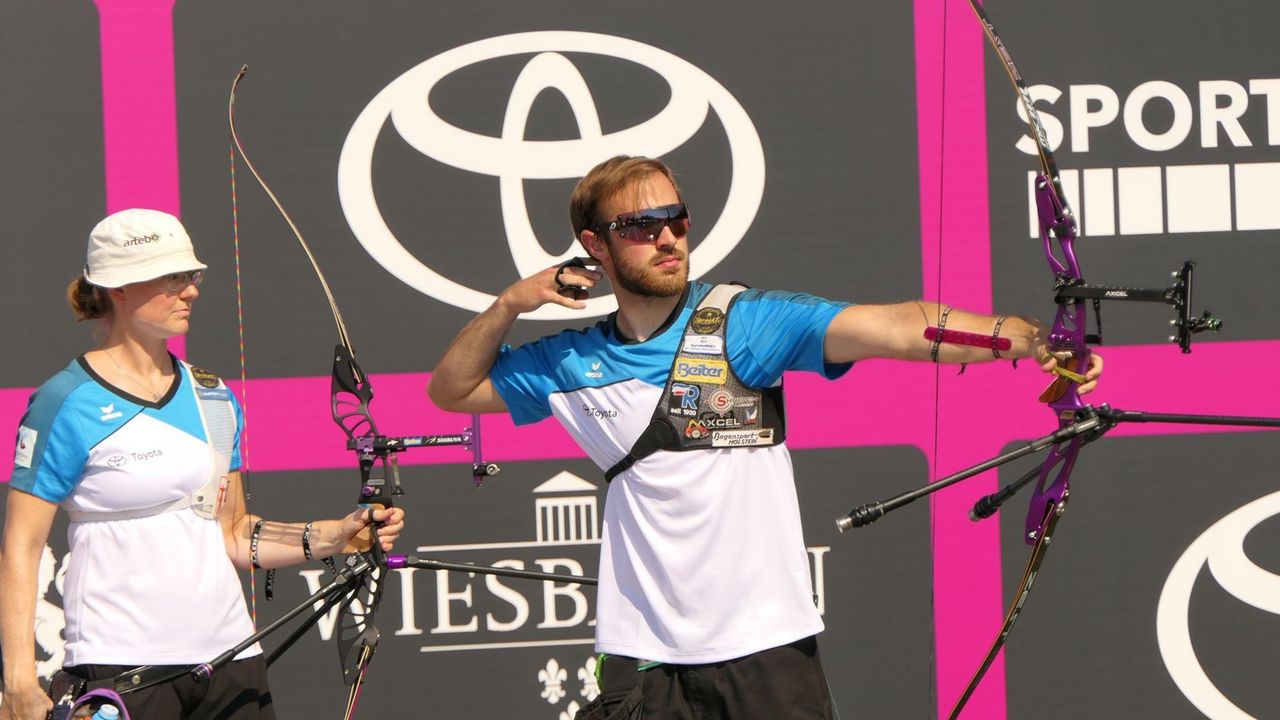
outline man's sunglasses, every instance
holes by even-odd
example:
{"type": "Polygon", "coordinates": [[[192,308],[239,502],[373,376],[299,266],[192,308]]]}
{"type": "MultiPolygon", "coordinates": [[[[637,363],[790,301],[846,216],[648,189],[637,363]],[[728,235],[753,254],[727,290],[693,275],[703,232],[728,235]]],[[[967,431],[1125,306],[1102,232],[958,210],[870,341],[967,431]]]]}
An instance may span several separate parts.
{"type": "Polygon", "coordinates": [[[634,242],[656,242],[660,236],[664,227],[669,228],[676,238],[682,238],[687,235],[691,223],[690,214],[686,204],[678,203],[670,205],[645,209],[630,213],[621,214],[612,222],[592,229],[598,234],[603,235],[610,231],[616,231],[621,238],[634,242]]]}

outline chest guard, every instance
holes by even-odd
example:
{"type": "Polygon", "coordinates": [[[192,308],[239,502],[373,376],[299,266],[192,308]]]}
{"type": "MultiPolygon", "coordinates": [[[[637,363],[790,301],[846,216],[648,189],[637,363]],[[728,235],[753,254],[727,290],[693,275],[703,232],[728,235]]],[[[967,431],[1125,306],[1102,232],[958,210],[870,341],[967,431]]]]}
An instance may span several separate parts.
{"type": "Polygon", "coordinates": [[[182,361],[181,366],[189,381],[185,383],[190,386],[205,434],[213,468],[210,478],[199,488],[188,496],[156,506],[119,511],[94,512],[80,511],[68,511],[70,519],[75,522],[89,522],[132,519],[191,509],[199,517],[210,520],[218,520],[229,482],[228,477],[238,429],[231,391],[215,374],[182,361]]]}
{"type": "Polygon", "coordinates": [[[781,378],[770,388],[752,388],[743,383],[732,370],[727,354],[726,332],[730,307],[734,298],[746,288],[739,285],[716,285],[698,306],[685,328],[663,391],[650,422],[625,457],[605,472],[607,482],[642,459],[660,450],[679,451],[746,448],[777,445],[785,441],[785,419],[781,378]]]}

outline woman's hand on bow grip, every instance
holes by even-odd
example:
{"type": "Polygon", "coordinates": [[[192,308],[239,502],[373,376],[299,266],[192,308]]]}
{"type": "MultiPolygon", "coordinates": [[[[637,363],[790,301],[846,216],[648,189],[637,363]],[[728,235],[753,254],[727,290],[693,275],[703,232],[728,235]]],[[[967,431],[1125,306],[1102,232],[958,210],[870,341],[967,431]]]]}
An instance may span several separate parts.
{"type": "Polygon", "coordinates": [[[377,537],[384,552],[390,552],[403,530],[405,514],[403,508],[360,507],[341,520],[343,531],[347,538],[345,552],[367,551],[372,545],[370,528],[370,524],[376,524],[377,537]]]}

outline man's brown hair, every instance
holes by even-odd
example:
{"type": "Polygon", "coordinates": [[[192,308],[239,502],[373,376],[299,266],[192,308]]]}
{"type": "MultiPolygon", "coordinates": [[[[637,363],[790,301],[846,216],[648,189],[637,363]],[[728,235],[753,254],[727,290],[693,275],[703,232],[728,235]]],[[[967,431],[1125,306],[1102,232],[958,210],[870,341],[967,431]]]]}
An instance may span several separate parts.
{"type": "Polygon", "coordinates": [[[643,189],[642,182],[655,173],[661,174],[669,180],[679,197],[680,190],[669,167],[657,159],[639,156],[618,155],[595,166],[576,185],[570,196],[569,215],[575,238],[580,237],[583,230],[591,229],[606,219],[599,216],[600,206],[623,190],[633,187],[637,194],[643,189]]]}

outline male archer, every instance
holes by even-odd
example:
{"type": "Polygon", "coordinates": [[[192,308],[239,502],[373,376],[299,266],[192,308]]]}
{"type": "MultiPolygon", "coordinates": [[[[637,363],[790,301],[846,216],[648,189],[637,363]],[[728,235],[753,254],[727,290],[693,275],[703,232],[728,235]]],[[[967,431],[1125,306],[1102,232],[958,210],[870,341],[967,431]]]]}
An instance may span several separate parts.
{"type": "MultiPolygon", "coordinates": [[[[1053,373],[1059,361],[1047,351],[1045,326],[1023,316],[983,316],[921,301],[859,306],[797,293],[688,281],[690,214],[669,167],[654,158],[617,156],[594,167],[576,186],[569,201],[572,230],[599,270],[572,263],[549,268],[512,285],[461,331],[435,369],[427,392],[439,407],[456,412],[509,412],[518,425],[554,415],[610,480],[605,509],[597,606],[596,650],[604,656],[600,695],[578,718],[718,718],[778,720],[837,717],[819,658],[815,636],[824,628],[814,600],[786,434],[781,384],[784,371],[812,371],[834,380],[866,358],[965,363],[1032,358],[1053,373]],[[512,348],[503,341],[518,316],[550,303],[583,310],[581,299],[606,276],[617,295],[618,311],[599,323],[512,348]]],[[[1103,367],[1096,354],[1078,389],[1091,392],[1103,367]]]]}

